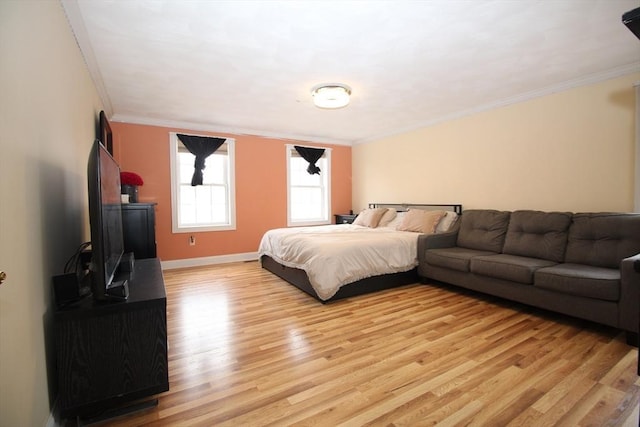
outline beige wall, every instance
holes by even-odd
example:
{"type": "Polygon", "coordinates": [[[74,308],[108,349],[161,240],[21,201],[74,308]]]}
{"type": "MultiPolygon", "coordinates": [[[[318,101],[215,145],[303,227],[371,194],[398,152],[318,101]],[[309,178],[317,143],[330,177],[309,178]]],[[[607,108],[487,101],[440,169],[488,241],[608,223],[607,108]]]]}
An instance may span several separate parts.
{"type": "Polygon", "coordinates": [[[51,0],[37,1],[1,1],[0,7],[0,269],[8,274],[8,279],[0,287],[0,426],[45,426],[49,417],[51,403],[49,390],[54,387],[53,371],[51,276],[62,273],[66,262],[83,240],[88,240],[86,164],[90,145],[96,134],[96,121],[101,108],[98,96],[59,2],[51,0]]]}
{"type": "Polygon", "coordinates": [[[634,175],[634,114],[635,106],[633,85],[640,77],[639,73],[565,91],[451,121],[354,147],[352,152],[353,166],[353,210],[364,208],[368,202],[462,203],[464,208],[525,209],[578,211],[633,211],[634,175]]]}

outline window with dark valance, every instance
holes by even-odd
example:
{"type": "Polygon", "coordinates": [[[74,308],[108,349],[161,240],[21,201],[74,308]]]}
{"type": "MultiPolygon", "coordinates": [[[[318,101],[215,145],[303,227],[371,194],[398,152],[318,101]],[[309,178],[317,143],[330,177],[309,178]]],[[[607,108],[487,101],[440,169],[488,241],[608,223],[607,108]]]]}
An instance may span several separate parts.
{"type": "Polygon", "coordinates": [[[321,171],[319,167],[316,166],[316,162],[324,155],[325,149],[320,149],[308,147],[294,146],[295,149],[301,157],[309,163],[307,170],[310,175],[317,174],[319,175],[321,171]]]}
{"type": "Polygon", "coordinates": [[[194,168],[194,172],[191,183],[192,186],[202,185],[203,181],[203,171],[205,167],[205,162],[206,158],[215,152],[227,139],[219,138],[177,134],[178,138],[183,144],[195,157],[194,168]]]}

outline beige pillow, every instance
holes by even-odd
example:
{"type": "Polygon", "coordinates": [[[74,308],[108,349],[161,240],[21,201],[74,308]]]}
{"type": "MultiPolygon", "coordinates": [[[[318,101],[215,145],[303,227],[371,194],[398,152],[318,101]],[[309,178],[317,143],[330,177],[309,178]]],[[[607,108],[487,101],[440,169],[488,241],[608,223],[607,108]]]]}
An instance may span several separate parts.
{"type": "Polygon", "coordinates": [[[432,234],[434,233],[439,222],[445,215],[445,211],[429,211],[417,209],[415,210],[409,210],[404,216],[403,220],[397,228],[400,231],[408,231],[428,234],[432,234]]]}
{"type": "Polygon", "coordinates": [[[380,220],[387,210],[386,208],[370,208],[362,211],[358,215],[352,224],[373,228],[377,227],[380,220]]]}
{"type": "Polygon", "coordinates": [[[383,215],[380,220],[378,224],[378,227],[384,227],[388,225],[392,220],[396,218],[397,214],[396,210],[393,208],[387,208],[386,212],[383,215]]]}

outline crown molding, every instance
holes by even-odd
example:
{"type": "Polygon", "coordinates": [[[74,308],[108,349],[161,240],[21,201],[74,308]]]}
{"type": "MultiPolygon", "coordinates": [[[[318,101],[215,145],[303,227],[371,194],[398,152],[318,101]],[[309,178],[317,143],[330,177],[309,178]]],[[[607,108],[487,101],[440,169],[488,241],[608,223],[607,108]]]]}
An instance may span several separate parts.
{"type": "Polygon", "coordinates": [[[109,119],[113,114],[113,108],[101,74],[99,68],[96,57],[87,32],[77,0],[60,0],[72,33],[83,57],[95,86],[103,105],[103,109],[109,119]]]}
{"type": "Polygon", "coordinates": [[[318,137],[300,134],[292,134],[284,132],[277,132],[246,128],[232,127],[211,123],[200,123],[184,121],[178,121],[155,119],[146,117],[131,115],[114,114],[110,121],[115,122],[136,124],[172,128],[176,128],[195,131],[217,132],[238,135],[247,135],[263,137],[284,140],[303,141],[327,144],[348,146],[352,146],[352,141],[327,138],[318,137]]]}

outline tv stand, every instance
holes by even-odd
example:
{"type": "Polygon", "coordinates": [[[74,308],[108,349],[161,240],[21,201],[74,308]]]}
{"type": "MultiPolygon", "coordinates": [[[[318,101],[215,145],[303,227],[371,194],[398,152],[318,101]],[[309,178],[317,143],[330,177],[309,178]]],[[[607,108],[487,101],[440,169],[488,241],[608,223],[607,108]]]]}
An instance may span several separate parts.
{"type": "Polygon", "coordinates": [[[78,417],[82,419],[88,419],[120,409],[124,405],[169,390],[168,375],[166,305],[166,296],[160,261],[156,258],[135,261],[135,274],[131,274],[128,280],[129,296],[126,300],[97,301],[92,298],[87,298],[58,310],[54,314],[58,394],[58,406],[62,418],[78,417]]]}

